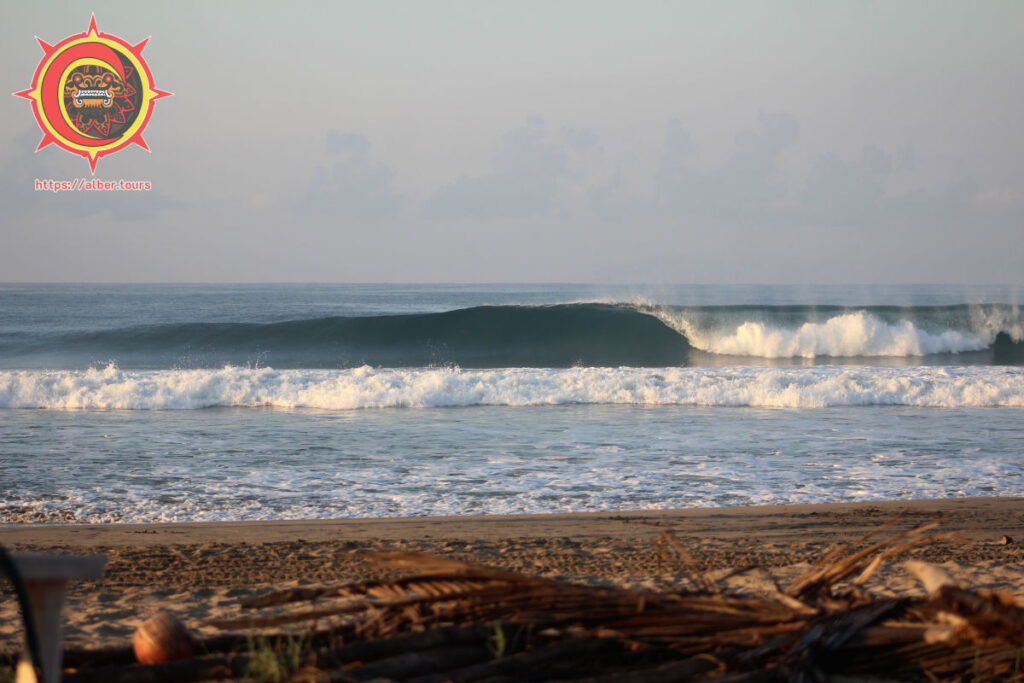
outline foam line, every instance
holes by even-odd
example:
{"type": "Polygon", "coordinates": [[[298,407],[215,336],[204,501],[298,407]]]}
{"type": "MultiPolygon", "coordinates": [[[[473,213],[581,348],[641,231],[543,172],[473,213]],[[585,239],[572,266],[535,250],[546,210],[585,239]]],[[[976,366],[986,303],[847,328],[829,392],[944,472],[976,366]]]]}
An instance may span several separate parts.
{"type": "Polygon", "coordinates": [[[842,406],[900,405],[930,407],[1024,407],[1024,369],[986,366],[897,368],[842,366],[787,368],[597,368],[465,370],[457,368],[376,369],[366,366],[349,370],[276,370],[272,368],[238,368],[143,371],[123,370],[110,365],[83,371],[0,371],[0,408],[97,409],[151,410],[196,409],[220,406],[302,408],[334,410],[495,405],[526,406],[570,404],[602,404],[744,406],[795,408],[842,406]]]}

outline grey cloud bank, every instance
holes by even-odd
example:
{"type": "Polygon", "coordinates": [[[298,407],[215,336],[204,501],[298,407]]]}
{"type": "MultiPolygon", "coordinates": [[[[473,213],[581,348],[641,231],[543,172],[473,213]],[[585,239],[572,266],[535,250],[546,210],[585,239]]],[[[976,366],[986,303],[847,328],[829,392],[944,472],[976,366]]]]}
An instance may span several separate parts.
{"type": "MultiPolygon", "coordinates": [[[[176,95],[159,102],[146,135],[153,154],[134,148],[101,160],[96,178],[152,179],[153,193],[110,196],[34,192],[33,179],[88,176],[87,164],[53,147],[34,153],[39,136],[25,100],[0,102],[0,198],[7,210],[0,232],[0,280],[351,281],[989,282],[1021,283],[1024,266],[1024,138],[1018,131],[1024,88],[1016,77],[1024,63],[1013,27],[1024,24],[1024,7],[1013,3],[868,5],[844,2],[820,6],[791,3],[567,4],[464,3],[315,5],[229,4],[206,11],[200,3],[167,8],[102,2],[94,8],[101,28],[135,40],[154,35],[146,50],[157,84],[176,95]]],[[[54,40],[85,28],[89,16],[73,5],[4,5],[0,30],[3,81],[9,93],[26,88],[40,54],[32,35],[54,40]]]]}

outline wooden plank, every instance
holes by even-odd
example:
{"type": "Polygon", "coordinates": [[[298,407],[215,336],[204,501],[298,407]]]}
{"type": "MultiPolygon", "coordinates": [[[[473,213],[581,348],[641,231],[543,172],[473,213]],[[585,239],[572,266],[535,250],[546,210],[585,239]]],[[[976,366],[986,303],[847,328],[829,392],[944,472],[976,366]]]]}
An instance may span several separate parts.
{"type": "MultiPolygon", "coordinates": [[[[24,581],[61,581],[98,579],[102,577],[107,557],[95,555],[59,555],[40,553],[12,552],[7,554],[17,567],[24,581]]],[[[5,573],[0,566],[0,575],[5,573]]]]}

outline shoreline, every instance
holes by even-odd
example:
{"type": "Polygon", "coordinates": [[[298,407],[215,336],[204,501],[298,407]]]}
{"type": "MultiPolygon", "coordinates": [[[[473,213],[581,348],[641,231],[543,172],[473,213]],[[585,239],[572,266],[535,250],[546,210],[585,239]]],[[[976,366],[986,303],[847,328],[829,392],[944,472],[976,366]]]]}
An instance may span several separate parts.
{"type": "Polygon", "coordinates": [[[601,537],[629,537],[635,535],[639,526],[670,528],[678,534],[726,539],[754,534],[769,540],[858,536],[906,511],[906,526],[924,516],[944,518],[943,530],[960,532],[977,541],[991,536],[1024,536],[1024,497],[972,497],[673,509],[663,510],[636,510],[508,515],[479,515],[428,517],[393,517],[251,521],[88,524],[13,523],[0,524],[0,544],[84,548],[92,546],[139,546],[188,543],[215,543],[309,541],[418,541],[450,537],[477,540],[502,538],[601,537]],[[977,526],[982,523],[995,526],[990,531],[977,526]]]}

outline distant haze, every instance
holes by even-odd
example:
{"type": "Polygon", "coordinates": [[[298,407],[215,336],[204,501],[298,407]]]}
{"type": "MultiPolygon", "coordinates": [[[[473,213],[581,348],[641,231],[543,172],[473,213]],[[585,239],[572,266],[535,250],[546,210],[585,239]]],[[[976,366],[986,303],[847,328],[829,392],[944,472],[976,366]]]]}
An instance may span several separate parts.
{"type": "Polygon", "coordinates": [[[33,180],[89,177],[88,163],[53,146],[34,152],[41,136],[27,101],[6,95],[0,101],[0,281],[222,281],[882,283],[1022,283],[1024,270],[1024,2],[581,2],[96,3],[6,3],[0,7],[0,72],[6,94],[27,88],[42,53],[33,36],[52,42],[86,29],[93,11],[100,29],[134,42],[153,36],[144,52],[158,87],[175,94],[158,102],[145,136],[152,153],[134,147],[100,160],[95,178],[153,181],[150,194],[35,192],[33,180]]]}

